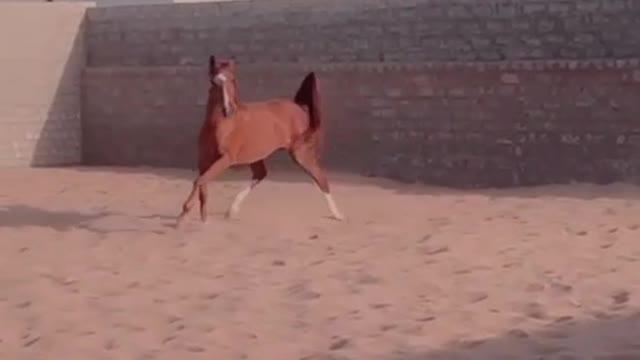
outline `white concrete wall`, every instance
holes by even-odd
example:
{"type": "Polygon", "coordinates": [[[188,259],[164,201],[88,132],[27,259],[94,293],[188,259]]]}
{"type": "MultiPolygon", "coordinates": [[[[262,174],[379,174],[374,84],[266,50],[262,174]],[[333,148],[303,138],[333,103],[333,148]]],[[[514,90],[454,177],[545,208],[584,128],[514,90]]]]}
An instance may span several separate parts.
{"type": "Polygon", "coordinates": [[[55,3],[24,1],[1,1],[0,9],[0,166],[62,165],[79,163],[81,159],[81,79],[86,60],[84,36],[85,9],[93,3],[55,3]]]}

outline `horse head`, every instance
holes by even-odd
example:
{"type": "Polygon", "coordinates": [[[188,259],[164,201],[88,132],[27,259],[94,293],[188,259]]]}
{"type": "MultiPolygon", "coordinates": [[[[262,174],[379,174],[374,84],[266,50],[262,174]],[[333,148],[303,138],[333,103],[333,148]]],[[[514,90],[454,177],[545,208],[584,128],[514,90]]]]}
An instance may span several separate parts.
{"type": "Polygon", "coordinates": [[[224,116],[229,116],[236,110],[238,103],[235,70],[235,62],[231,59],[226,59],[222,61],[217,61],[215,56],[211,55],[209,59],[210,97],[218,93],[222,98],[224,116]]]}

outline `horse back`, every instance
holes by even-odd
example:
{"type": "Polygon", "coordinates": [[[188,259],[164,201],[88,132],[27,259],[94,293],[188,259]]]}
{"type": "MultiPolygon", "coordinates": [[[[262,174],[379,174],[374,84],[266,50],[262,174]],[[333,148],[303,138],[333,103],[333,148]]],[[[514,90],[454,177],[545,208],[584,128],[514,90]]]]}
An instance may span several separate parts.
{"type": "Polygon", "coordinates": [[[249,122],[260,121],[267,121],[275,123],[281,126],[286,126],[291,132],[296,133],[302,132],[308,127],[309,119],[308,110],[295,103],[292,99],[286,98],[278,98],[264,101],[245,103],[240,109],[246,113],[249,122]]]}

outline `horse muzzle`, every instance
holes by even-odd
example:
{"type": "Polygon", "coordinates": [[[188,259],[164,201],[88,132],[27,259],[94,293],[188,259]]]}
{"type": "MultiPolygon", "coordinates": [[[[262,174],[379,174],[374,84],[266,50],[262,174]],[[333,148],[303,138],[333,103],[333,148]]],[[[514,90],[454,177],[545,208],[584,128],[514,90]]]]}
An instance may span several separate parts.
{"type": "Polygon", "coordinates": [[[217,85],[221,87],[222,87],[227,80],[227,78],[222,74],[218,74],[213,78],[213,82],[217,85]]]}

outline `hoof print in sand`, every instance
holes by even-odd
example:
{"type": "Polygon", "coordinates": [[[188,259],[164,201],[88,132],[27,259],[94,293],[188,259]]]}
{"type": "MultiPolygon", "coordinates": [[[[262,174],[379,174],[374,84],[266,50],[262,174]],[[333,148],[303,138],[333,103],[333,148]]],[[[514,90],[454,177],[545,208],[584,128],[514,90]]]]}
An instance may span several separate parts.
{"type": "Polygon", "coordinates": [[[35,344],[39,342],[41,338],[38,336],[27,335],[25,338],[25,342],[23,343],[23,347],[30,347],[35,344]]]}
{"type": "Polygon", "coordinates": [[[329,350],[333,351],[338,350],[345,348],[350,345],[350,340],[346,338],[339,337],[335,337],[333,342],[329,345],[329,350]]]}
{"type": "Polygon", "coordinates": [[[356,280],[357,284],[362,285],[374,285],[383,283],[383,280],[380,278],[369,274],[363,273],[362,273],[357,276],[356,280]]]}
{"type": "Polygon", "coordinates": [[[213,292],[209,292],[211,293],[205,293],[200,296],[201,299],[204,300],[213,300],[219,297],[219,293],[213,292]]]}
{"type": "Polygon", "coordinates": [[[293,298],[297,300],[304,301],[316,299],[322,296],[317,292],[312,290],[309,285],[305,282],[301,282],[287,288],[287,293],[293,298]]]}
{"type": "Polygon", "coordinates": [[[484,339],[462,339],[457,341],[456,340],[457,345],[461,348],[466,349],[473,349],[484,344],[488,340],[484,339]]]}
{"type": "Polygon", "coordinates": [[[436,316],[426,316],[424,317],[422,317],[415,320],[418,322],[430,322],[436,320],[436,316]]]}
{"type": "Polygon", "coordinates": [[[547,318],[547,313],[544,307],[538,303],[534,302],[530,302],[530,303],[525,304],[522,309],[522,313],[528,317],[533,319],[542,320],[547,318]]]}
{"type": "Polygon", "coordinates": [[[557,345],[550,343],[540,343],[534,342],[532,345],[531,352],[537,356],[540,356],[540,358],[545,359],[550,355],[555,355],[564,352],[566,352],[567,348],[557,345]]]}
{"type": "Polygon", "coordinates": [[[393,324],[384,324],[386,325],[381,325],[379,329],[381,330],[379,331],[386,332],[397,328],[397,325],[393,324]]]}
{"type": "Polygon", "coordinates": [[[172,315],[168,315],[166,321],[167,319],[167,323],[172,324],[177,322],[181,320],[182,320],[182,318],[178,316],[172,315]]]}
{"type": "Polygon", "coordinates": [[[612,298],[613,305],[620,305],[628,303],[630,299],[630,294],[628,291],[624,290],[618,290],[611,295],[611,300],[612,298]]]}
{"type": "Polygon", "coordinates": [[[615,318],[615,315],[613,314],[607,313],[603,311],[597,310],[593,310],[595,311],[591,311],[591,314],[595,319],[600,320],[610,320],[615,318]]]}
{"type": "Polygon", "coordinates": [[[200,353],[205,351],[206,350],[204,347],[195,345],[190,345],[185,347],[185,350],[192,353],[200,353]]]}
{"type": "Polygon", "coordinates": [[[423,246],[419,248],[419,252],[423,254],[423,255],[432,256],[444,253],[451,251],[450,250],[448,246],[441,246],[436,245],[432,246],[423,246]]]}
{"type": "Polygon", "coordinates": [[[279,266],[279,267],[287,265],[285,264],[287,263],[283,260],[274,260],[272,263],[273,266],[279,266]]]}
{"type": "Polygon", "coordinates": [[[334,353],[318,353],[320,354],[316,354],[302,357],[298,360],[351,360],[351,359],[345,356],[334,353]]]}
{"type": "Polygon", "coordinates": [[[16,308],[23,309],[27,308],[31,306],[31,301],[24,301],[17,304],[16,303],[16,308]]]}
{"type": "Polygon", "coordinates": [[[573,289],[574,288],[570,285],[557,282],[553,282],[549,284],[549,289],[555,293],[558,294],[565,294],[570,293],[573,289]]]}
{"type": "Polygon", "coordinates": [[[112,350],[116,348],[116,341],[113,339],[107,339],[103,344],[103,348],[106,350],[112,350]]]}
{"type": "Polygon", "coordinates": [[[521,338],[519,339],[529,338],[530,335],[525,331],[521,329],[512,329],[507,332],[507,335],[514,338],[521,338]]]}
{"type": "Polygon", "coordinates": [[[479,292],[472,292],[468,294],[466,294],[465,299],[465,301],[472,304],[481,302],[487,299],[490,296],[486,293],[477,291],[479,292]]]}
{"type": "Polygon", "coordinates": [[[541,283],[529,283],[531,284],[527,284],[525,288],[525,291],[531,293],[540,292],[544,290],[545,289],[545,285],[541,283]]]}
{"type": "Polygon", "coordinates": [[[565,339],[570,337],[570,334],[566,331],[551,329],[553,330],[549,330],[544,333],[544,337],[551,339],[565,339]]]}
{"type": "Polygon", "coordinates": [[[380,310],[381,309],[385,309],[391,306],[391,304],[385,303],[374,303],[369,305],[371,309],[376,309],[380,310]]]}
{"type": "Polygon", "coordinates": [[[574,317],[572,316],[568,316],[562,316],[555,318],[554,323],[557,324],[570,324],[574,322],[574,317]]]}
{"type": "Polygon", "coordinates": [[[177,339],[177,335],[171,335],[166,337],[161,341],[162,345],[165,345],[173,341],[173,340],[177,339]]]}
{"type": "Polygon", "coordinates": [[[473,270],[472,268],[462,268],[464,269],[459,269],[454,271],[453,274],[456,275],[463,275],[470,274],[474,271],[473,270]]]}
{"type": "Polygon", "coordinates": [[[581,360],[581,357],[575,356],[577,355],[565,354],[558,354],[552,359],[557,360],[581,360]]]}

